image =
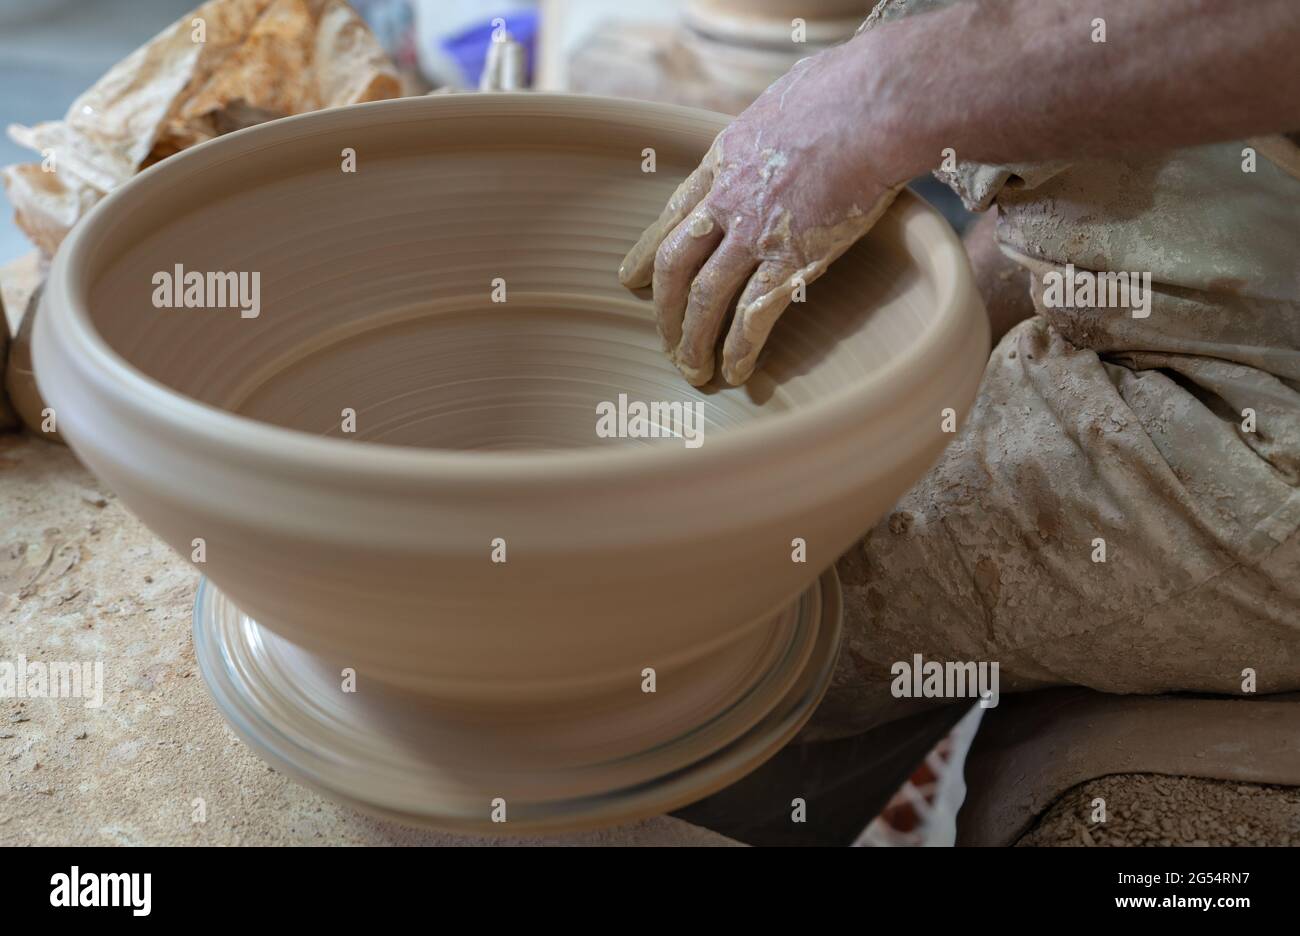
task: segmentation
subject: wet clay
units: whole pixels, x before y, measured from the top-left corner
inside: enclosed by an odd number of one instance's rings
[[[688,105],[728,114],[739,114],[798,61],[851,37],[866,16],[871,4],[836,0],[818,3],[778,1],[757,4],[739,0],[694,0],[684,5],[682,22],[667,24],[630,19],[610,19],[584,39],[568,61],[564,87],[572,91]]]
[[[8,394],[5,388],[5,379],[10,337],[7,324],[4,319],[2,296],[0,298],[0,432],[4,432],[15,428],[18,424],[18,418],[11,405]]]
[[[35,378],[32,361],[31,344],[35,321],[38,313],[41,290],[39,286],[31,296],[16,333],[8,350],[7,369],[4,374],[4,387],[9,402],[18,418],[25,427],[47,441],[62,442],[62,437],[57,429],[57,419],[52,422],[48,419],[50,411],[40,393]]]
[[[745,696],[768,670],[764,647],[779,634],[780,614],[933,459],[946,441],[940,411],[968,407],[982,367],[985,321],[960,244],[938,215],[909,196],[884,217],[853,258],[813,285],[799,331],[776,336],[760,379],[729,391],[690,388],[661,353],[648,298],[622,289],[617,261],[721,129],[722,117],[649,104],[547,95],[481,94],[392,101],[287,118],[173,156],[114,192],[69,236],[46,285],[34,342],[39,383],[73,449],[130,508],[260,626],[297,648],[356,672],[360,683],[424,695],[465,721],[603,711],[607,700],[628,693],[639,703],[626,722],[627,737],[681,729]],[[688,449],[679,439],[601,438],[595,431],[597,405],[623,397],[703,406],[703,445]],[[258,303],[162,308],[158,282],[179,271],[258,274]],[[656,696],[640,689],[647,667],[665,676]],[[341,171],[343,149],[355,149],[358,172]],[[657,150],[657,172],[642,171],[645,146]]]
[[[719,135],[701,163],[673,193],[659,217],[642,234],[619,267],[620,282],[632,289],[653,285],[660,335],[672,361],[693,386],[709,384],[717,370],[728,384],[742,385],[754,372],[765,343],[778,319],[830,265],[865,235],[893,201],[903,186],[863,185],[857,195],[846,193],[846,204],[828,215],[824,206],[806,203],[786,171],[790,160],[784,149],[760,149],[763,133],[750,118],[731,125]],[[784,92],[801,78],[797,70],[767,91],[757,105],[775,114],[784,106]],[[714,347],[725,328],[726,336],[718,368]],[[724,313],[737,293],[733,317],[727,326]],[[756,170],[751,166],[754,150],[763,164]]]
[[[744,0],[687,0],[683,12],[686,24],[702,34],[720,38],[739,46],[771,46],[791,42],[792,22],[797,19],[802,22],[802,42],[822,45],[847,39],[871,12],[871,0]]]
[[[38,375],[77,451],[137,513],[186,556],[205,538],[205,572],[258,621],[298,644],[353,660],[376,678],[454,697],[551,697],[717,651],[793,598],[930,462],[945,442],[940,411],[967,407],[981,366],[984,322],[960,245],[939,217],[910,197],[884,219],[854,256],[812,287],[799,330],[776,335],[761,380],[741,390],[692,391],[661,354],[647,299],[622,290],[617,260],[721,128],[722,117],[652,105],[578,98],[487,94],[393,101],[287,119],[180,154],[113,194],[55,269],[42,306],[53,318],[37,330]],[[595,403],[619,396],[703,402],[708,426],[700,449],[594,436]],[[253,319],[234,309],[156,309],[152,277],[180,262],[188,270],[260,271],[262,312]],[[359,172],[340,172],[339,152],[356,146]],[[657,148],[658,172],[642,172],[643,147]],[[809,545],[807,562],[791,561],[796,537]],[[342,430],[343,410],[356,412],[356,434]],[[506,562],[492,562],[494,539],[504,542]],[[102,380],[122,385],[110,398],[96,389]],[[164,190],[170,222],[157,230]]]
[[[37,388],[32,368],[31,353],[31,337],[38,308],[40,289],[48,268],[36,251],[0,267],[0,309],[3,313],[0,332],[0,371],[0,429],[22,425],[48,441],[62,441],[57,431],[57,422],[52,428],[42,415],[46,407]],[[6,424],[6,412],[10,415]]]

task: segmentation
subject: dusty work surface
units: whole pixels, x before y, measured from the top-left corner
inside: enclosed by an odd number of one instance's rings
[[[1081,784],[1066,793],[1017,844],[1021,846],[1156,846],[1183,845],[1224,846],[1294,846],[1300,843],[1300,789],[1209,779],[1148,774],[1121,774],[1107,776]],[[1105,800],[1108,815],[1105,824],[1090,821],[1098,797]]]
[[[87,709],[83,699],[0,699],[0,844],[471,844],[484,842],[377,821],[321,797],[265,766],[227,727],[209,697],[193,656],[190,621],[198,574],[135,519],[64,448],[29,436],[0,435],[0,661],[103,662],[103,706]],[[663,817],[621,828],[548,841],[577,844],[736,844],[730,840],[679,820]],[[545,840],[502,840],[511,845]]]

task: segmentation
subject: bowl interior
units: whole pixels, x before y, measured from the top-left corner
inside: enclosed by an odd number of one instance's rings
[[[293,118],[224,138],[159,165],[123,196],[114,223],[90,255],[88,303],[93,325],[117,354],[157,383],[204,404],[287,429],[369,443],[458,450],[558,449],[600,445],[679,444],[692,434],[692,413],[703,437],[817,402],[859,383],[916,344],[939,316],[934,275],[902,229],[906,213],[926,210],[906,197],[782,318],[756,376],[744,387],[691,388],[660,349],[649,294],[631,295],[616,281],[620,259],[724,124],[716,115],[590,98],[469,96],[387,102]],[[611,437],[600,414],[635,415],[635,404],[690,404],[648,410],[646,423]],[[647,147],[655,149],[655,172],[642,171]]]

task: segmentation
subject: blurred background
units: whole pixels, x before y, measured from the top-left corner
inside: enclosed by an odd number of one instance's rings
[[[586,0],[351,0],[398,66],[406,94],[419,94],[443,87],[462,89],[478,87],[494,28],[503,27],[523,47],[528,81],[534,89],[619,95],[688,104],[735,115],[797,59],[849,37],[874,5],[868,0]],[[198,0],[0,0],[0,127],[61,119],[76,97],[115,64],[175,20],[199,6]],[[0,193],[0,265],[30,251],[29,243],[14,224],[9,200]],[[969,217],[946,188],[925,177],[913,185],[961,230]],[[34,161],[34,153],[0,136],[0,165]],[[792,41],[795,16],[802,20],[802,42]]]

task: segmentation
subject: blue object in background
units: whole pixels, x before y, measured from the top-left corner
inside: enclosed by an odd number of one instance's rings
[[[442,40],[441,44],[444,51],[455,60],[467,87],[477,87],[485,65],[488,47],[494,34],[493,17],[458,34]],[[507,16],[498,17],[505,21],[505,27],[512,39],[524,46],[526,53],[526,74],[530,85],[533,78],[535,48],[539,17],[535,10],[514,10]]]
[[[366,22],[380,44],[400,69],[412,71],[418,68],[414,44],[414,13],[410,0],[349,0],[350,5]]]

